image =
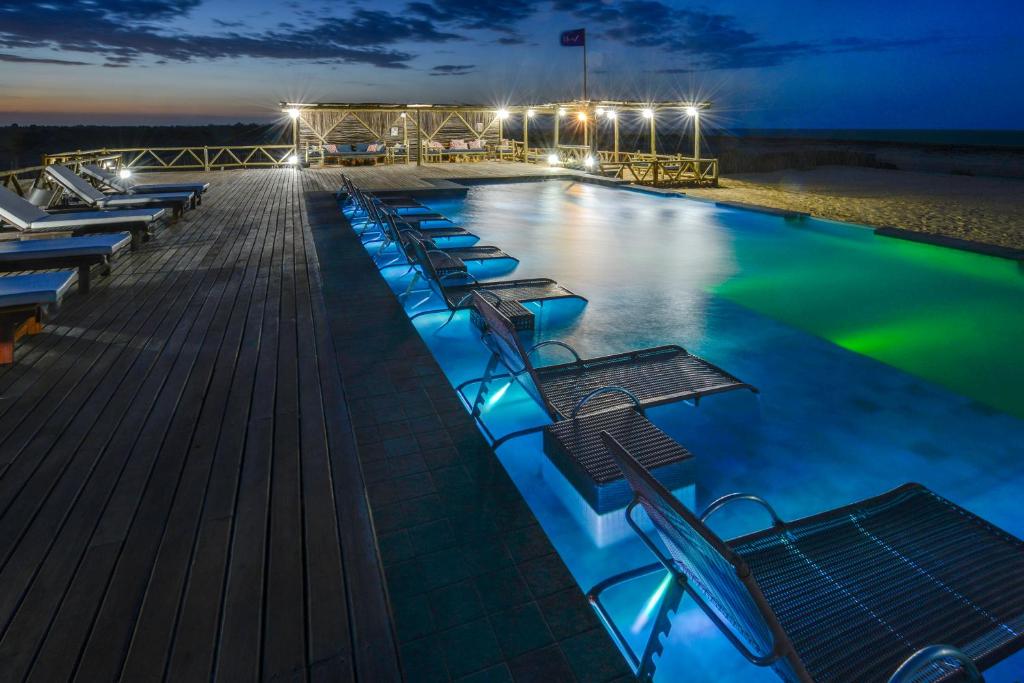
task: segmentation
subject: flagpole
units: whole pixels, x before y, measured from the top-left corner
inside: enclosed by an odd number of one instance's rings
[[[583,61],[583,100],[588,101],[588,87],[587,79],[588,81],[587,66],[587,47],[585,34],[585,30],[584,28]]]

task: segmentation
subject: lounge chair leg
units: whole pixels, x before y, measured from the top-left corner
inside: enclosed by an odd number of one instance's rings
[[[91,268],[89,264],[84,264],[78,267],[78,289],[81,294],[88,294],[90,287]],[[109,267],[107,269],[109,272]]]
[[[14,343],[11,341],[0,341],[0,365],[8,365],[13,364],[14,359],[13,357]]]

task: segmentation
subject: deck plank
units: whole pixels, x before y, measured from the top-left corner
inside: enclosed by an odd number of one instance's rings
[[[398,680],[399,667],[374,537],[323,303],[304,193],[333,186],[337,171],[258,170],[174,176],[209,180],[213,185],[201,208],[165,228],[142,249],[119,260],[111,277],[97,279],[89,296],[71,295],[52,326],[17,345],[15,364],[0,370],[0,665],[10,680],[270,679],[281,680]]]

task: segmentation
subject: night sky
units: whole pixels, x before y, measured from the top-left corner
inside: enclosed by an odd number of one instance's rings
[[[722,127],[1015,129],[1024,127],[1024,1],[831,0],[723,0],[705,4],[652,0],[614,2],[551,0],[433,0],[332,3],[254,0],[163,0],[61,1],[0,0],[0,123],[142,123],[270,120],[278,116],[277,101],[460,102],[486,104],[545,102],[579,95],[581,50],[557,45],[560,30],[587,27],[593,97],[643,100],[700,97],[714,101],[716,123]]]

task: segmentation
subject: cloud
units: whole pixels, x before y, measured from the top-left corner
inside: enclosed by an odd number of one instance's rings
[[[513,25],[533,15],[539,8],[542,3],[534,0],[492,0],[483,2],[471,0],[433,0],[426,2],[417,0],[408,4],[407,10],[429,21],[447,23],[463,28],[478,30],[489,30],[514,34],[516,30]]]
[[[64,0],[51,0],[45,3],[21,3],[0,8],[0,48],[22,48],[46,46],[55,49],[103,55],[109,63],[123,64],[134,63],[145,57],[178,62],[241,57],[367,64],[384,68],[404,69],[416,55],[390,47],[399,42],[440,43],[464,40],[464,36],[439,30],[429,21],[413,16],[400,16],[377,10],[355,8],[349,17],[325,17],[299,27],[282,24],[273,29],[255,33],[235,31],[217,35],[194,34],[168,30],[168,20],[184,18],[202,0],[115,0],[102,3]]]
[[[0,53],[0,62],[25,63],[60,65],[73,65],[78,66],[91,64],[88,62],[49,58],[39,58],[25,57],[17,55],[4,53]]]
[[[468,74],[475,70],[476,65],[450,64],[443,64],[432,67],[430,74],[432,76],[454,76]]]
[[[683,71],[662,70],[661,73],[684,73],[697,69],[733,69],[777,66],[802,57],[849,52],[873,52],[907,48],[936,42],[939,38],[882,39],[844,38],[830,42],[804,41],[773,42],[743,27],[735,16],[706,10],[680,8],[655,0],[497,0],[493,3],[474,0],[415,0],[407,5],[408,11],[431,21],[469,29],[485,29],[509,35],[498,39],[499,44],[519,44],[518,23],[548,8],[586,20],[593,35],[631,47],[653,48],[689,57],[693,66]]]

